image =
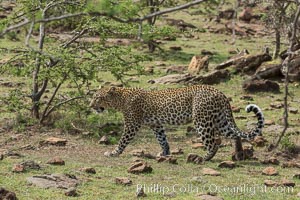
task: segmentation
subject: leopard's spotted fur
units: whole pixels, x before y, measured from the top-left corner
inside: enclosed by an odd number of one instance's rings
[[[246,106],[246,112],[254,112],[258,120],[256,128],[246,133],[239,130],[235,123],[229,101],[223,93],[213,87],[204,85],[196,85],[188,87],[176,89],[170,89],[155,91],[147,91],[142,89],[124,88],[115,87],[101,88],[95,93],[90,105],[93,108],[98,111],[102,111],[105,108],[114,108],[124,114],[124,132],[115,150],[105,155],[110,156],[116,156],[121,154],[140,128],[142,124],[150,126],[163,150],[163,155],[169,155],[170,151],[164,128],[164,124],[181,124],[193,121],[194,125],[208,152],[204,157],[204,160],[209,160],[214,156],[218,149],[218,145],[215,139],[216,135],[221,135],[233,139],[239,137],[248,139],[252,139],[256,136],[261,134],[264,123],[264,118],[262,112],[259,107],[253,104]]]

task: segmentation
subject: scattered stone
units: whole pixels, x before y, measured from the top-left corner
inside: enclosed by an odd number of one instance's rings
[[[191,74],[198,74],[204,69],[206,71],[208,71],[209,60],[209,56],[203,56],[205,57],[199,56],[193,56],[193,57],[188,67],[188,72]]]
[[[276,93],[280,92],[280,87],[278,83],[270,80],[256,79],[249,79],[251,80],[247,80],[243,83],[242,87],[245,91],[253,93],[254,92],[274,92]]]
[[[128,173],[138,174],[141,173],[151,173],[153,169],[152,168],[147,162],[142,161],[138,162],[132,163],[134,164],[130,167],[129,167],[127,171],[128,171]]]
[[[133,150],[131,153],[131,155],[139,157],[151,159],[155,159],[157,157],[153,155],[144,151],[145,150]]]
[[[52,174],[50,175],[38,175],[30,177],[27,177],[26,179],[28,183],[39,187],[42,188],[48,189],[49,188],[57,188],[66,189],[74,187],[76,187],[80,182],[74,175],[56,174]]]
[[[274,65],[274,61],[271,61],[271,63],[265,62],[267,63],[264,63],[257,69],[255,73],[252,77],[255,78],[263,79],[278,78],[282,78],[283,76],[281,72],[282,64],[280,63],[275,63]]]
[[[191,182],[192,180],[192,182],[203,183],[204,180],[203,179],[201,176],[194,176],[196,177],[192,177]]]
[[[190,162],[197,164],[202,164],[203,162],[203,158],[196,154],[190,153],[189,155],[188,153],[187,162],[187,163],[191,163]]]
[[[253,97],[254,96],[248,95],[244,95],[240,97],[241,100],[245,100],[252,101],[254,100]]]
[[[170,50],[177,51],[181,51],[182,49],[182,47],[178,46],[173,46],[169,47]]]
[[[296,196],[299,198],[300,198],[300,191],[299,194],[298,192]]]
[[[204,144],[200,143],[195,143],[193,144],[192,145],[192,149],[204,148],[206,146]]]
[[[108,145],[110,143],[108,137],[104,135],[104,136],[101,137],[98,143],[101,144]]]
[[[186,70],[187,66],[183,65],[178,65],[174,66],[171,66],[166,68],[165,72],[168,74],[173,73],[182,73]]]
[[[245,7],[241,13],[240,12],[239,19],[246,22],[250,22],[250,21],[253,17],[253,12],[251,8],[247,7],[246,8]]]
[[[278,159],[274,157],[271,157],[266,159],[260,162],[263,164],[268,164],[279,165],[279,163],[280,163]]]
[[[116,177],[115,179],[115,183],[118,184],[124,185],[127,186],[132,185],[132,182],[129,178],[125,177]]]
[[[215,53],[212,52],[204,49],[201,50],[201,55],[206,55],[213,56]]]
[[[216,176],[220,176],[221,174],[221,173],[213,169],[209,168],[204,168],[203,167],[202,172],[204,175]]]
[[[30,144],[26,144],[28,145],[24,145],[19,148],[21,151],[21,149],[24,150],[35,150],[36,148],[36,147]]]
[[[172,26],[176,26],[179,30],[184,31],[185,31],[189,28],[193,28],[191,29],[198,28],[195,25],[188,23],[181,19],[180,20],[168,18],[165,19],[168,25]]]
[[[184,154],[184,153],[183,149],[179,148],[176,149],[172,151],[171,152],[172,155],[177,155]]]
[[[78,195],[77,191],[75,187],[70,187],[72,188],[68,188],[65,192],[64,194],[67,196],[74,197],[78,196]]]
[[[24,136],[23,134],[15,134],[17,135],[12,135],[11,138],[11,140],[17,141],[21,140]]]
[[[24,157],[24,156],[17,152],[12,151],[8,151],[4,153],[3,156],[12,158],[19,159],[20,157]]]
[[[0,187],[0,200],[18,200],[18,198],[17,198],[15,193],[7,190],[2,187]]]
[[[239,107],[231,106],[232,112],[237,113],[239,113],[241,108]]]
[[[288,187],[294,187],[295,186],[295,182],[285,179],[284,178],[281,182],[281,185]]]
[[[284,168],[300,168],[300,163],[298,163],[295,161],[286,161],[288,162],[283,162],[281,166]]]
[[[158,163],[163,162],[167,162],[171,164],[178,164],[177,161],[177,159],[171,156],[159,156],[161,157],[157,157],[156,159]]]
[[[283,103],[277,102],[275,103],[271,103],[270,106],[271,108],[280,109],[284,107]]]
[[[278,175],[278,171],[273,167],[269,167],[265,168],[262,172],[263,175],[274,176]]]
[[[136,193],[136,196],[139,197],[146,197],[147,196],[144,191],[143,187],[140,188],[139,187]]]
[[[268,126],[271,125],[275,125],[275,121],[274,120],[270,120],[268,119],[266,120],[265,120],[264,124]]]
[[[50,137],[45,140],[40,142],[41,147],[42,146],[47,145],[64,146],[65,146],[67,142],[67,140],[65,139],[54,137]]]
[[[272,180],[264,180],[264,185],[266,185],[268,187],[275,187],[279,185],[278,183]]]
[[[293,178],[300,179],[300,173],[296,173],[298,174],[295,174],[294,173]]]
[[[297,114],[298,113],[298,109],[296,108],[290,107],[289,110],[289,112],[293,114]]]
[[[39,164],[34,161],[29,160],[27,161],[21,162],[20,165],[23,165],[25,168],[25,170],[30,169],[39,170],[41,167]]]
[[[25,171],[25,167],[24,166],[20,164],[16,164],[15,166],[14,164],[12,171],[16,173],[26,172]]]
[[[172,192],[165,193],[164,196],[168,198],[175,198],[177,196],[176,192],[172,191]]]
[[[65,165],[65,161],[63,160],[59,157],[55,157],[53,158],[52,158],[46,162],[47,164],[56,165]]]
[[[151,65],[151,67],[145,67],[144,71],[145,73],[150,75],[154,73],[154,69]]]
[[[84,167],[86,168],[81,168],[80,171],[91,174],[96,174],[96,170],[94,168],[90,167]]]
[[[231,161],[225,161],[221,162],[218,166],[218,167],[223,168],[228,168],[232,169],[236,167],[236,166],[235,162]]]
[[[253,141],[253,144],[258,147],[264,147],[266,142],[268,141],[262,136],[256,136]]]
[[[223,200],[223,198],[216,196],[215,196],[208,194],[202,194],[198,196],[201,200]]]
[[[219,11],[219,16],[218,14],[219,18],[223,18],[229,20],[233,18],[235,13],[235,10],[233,9],[225,9],[227,10]]]

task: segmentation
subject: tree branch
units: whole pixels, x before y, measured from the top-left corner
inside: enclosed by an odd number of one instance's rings
[[[129,21],[134,22],[139,21],[143,21],[153,17],[169,13],[180,10],[185,9],[198,4],[208,1],[209,0],[197,0],[181,5],[170,8],[168,8],[164,10],[155,12],[140,18],[137,18],[129,19]]]
[[[2,36],[9,32],[10,31],[17,29],[26,25],[32,22],[26,18],[25,17],[24,21],[21,22],[17,24],[13,25],[9,27],[4,30],[3,31],[0,35],[1,36]]]
[[[86,28],[82,30],[70,40],[63,44],[62,47],[64,48],[68,47],[68,46],[79,38],[86,33],[89,29],[90,28]]]
[[[85,98],[82,96],[77,96],[79,97],[74,97],[58,103],[49,109],[45,115],[45,117],[49,116],[49,114],[62,105],[74,100],[82,98]]]
[[[30,48],[29,41],[32,34],[33,28],[35,23],[36,22],[32,21],[27,35],[25,41],[25,45]]]
[[[86,13],[84,12],[68,14],[63,15],[59,16],[41,19],[35,21],[35,23],[48,23],[48,22],[60,20],[74,17],[85,16],[89,16],[87,15],[94,16],[104,16],[112,19],[119,22],[124,23],[137,22],[141,22],[154,17],[169,13],[180,10],[185,9],[190,7],[204,2],[209,1],[210,0],[197,0],[181,5],[177,6],[160,11],[155,12],[145,16],[138,18],[133,18],[125,19],[114,16],[107,13],[95,12],[90,12]],[[22,27],[27,25],[32,22],[31,21],[25,18],[25,20],[19,24],[13,25],[5,29],[0,35],[1,36],[12,30],[14,30]]]

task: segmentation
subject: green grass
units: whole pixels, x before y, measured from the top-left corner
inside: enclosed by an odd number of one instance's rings
[[[271,192],[269,187],[266,192],[264,191],[260,192],[260,189],[264,189],[263,182],[266,179],[278,181],[284,178],[291,179],[291,175],[297,172],[297,169],[285,169],[275,166],[278,170],[280,175],[275,177],[268,177],[261,175],[261,171],[266,166],[261,164],[257,161],[244,161],[238,163],[239,167],[231,170],[227,169],[219,169],[217,166],[221,160],[229,160],[231,155],[232,147],[221,148],[213,160],[202,165],[197,165],[186,163],[187,154],[191,152],[203,154],[203,150],[192,150],[189,144],[184,144],[192,138],[175,139],[179,136],[182,136],[184,131],[180,128],[169,136],[171,148],[179,147],[184,149],[184,155],[177,156],[179,165],[174,165],[166,163],[158,163],[154,160],[145,159],[153,168],[153,172],[149,174],[135,175],[127,173],[127,169],[134,158],[130,155],[130,151],[134,149],[144,149],[154,154],[159,151],[159,146],[149,130],[143,130],[128,148],[123,155],[118,158],[107,158],[103,157],[103,152],[113,147],[101,146],[97,145],[96,142],[83,139],[78,139],[66,135],[72,147],[73,143],[79,150],[73,151],[69,144],[65,148],[59,147],[42,148],[38,151],[21,152],[26,155],[25,158],[17,159],[5,158],[0,164],[1,177],[0,184],[11,190],[15,191],[20,199],[68,199],[63,195],[63,190],[55,189],[46,190],[31,186],[26,183],[26,177],[34,175],[50,173],[66,173],[76,175],[82,182],[78,189],[80,196],[76,199],[134,199],[137,186],[145,184],[146,188],[147,198],[154,199],[166,199],[162,192],[154,192],[150,190],[153,185],[158,184],[171,192],[175,186],[176,196],[174,199],[194,199],[197,194],[210,192],[215,193],[225,199],[249,199],[250,197],[254,199],[293,199],[300,187],[296,186],[291,193],[275,192]],[[12,165],[27,159],[31,159],[41,162],[43,167],[40,171],[31,170],[25,173],[17,174],[11,172]],[[44,164],[48,158],[58,154],[66,161],[66,166],[52,166]],[[221,176],[217,177],[203,176],[201,172],[203,167],[209,167],[217,170],[221,172]],[[129,177],[133,182],[133,186],[121,186],[114,183],[115,177]],[[87,175],[77,170],[82,167],[94,167],[98,173],[94,175]],[[244,183],[248,191],[234,193],[232,190],[237,187],[244,187]],[[196,176],[200,177],[201,182],[193,182],[192,178]],[[190,188],[185,192],[179,192],[179,187],[183,190]],[[295,180],[297,186],[300,180]],[[252,193],[255,187],[255,194]],[[40,136],[41,139],[46,136]]]

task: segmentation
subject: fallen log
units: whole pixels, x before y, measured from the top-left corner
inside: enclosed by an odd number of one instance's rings
[[[222,81],[226,80],[230,78],[230,74],[228,70],[216,70],[204,75],[192,75],[187,73],[183,74],[173,74],[164,76],[153,80],[149,80],[148,82],[154,84],[154,83],[163,84],[175,84],[180,83],[188,85],[193,84],[216,84]]]

